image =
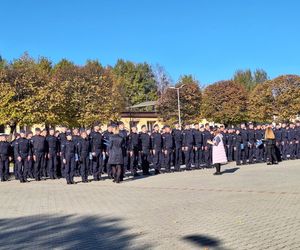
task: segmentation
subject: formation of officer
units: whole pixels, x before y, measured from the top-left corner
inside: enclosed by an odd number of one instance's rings
[[[14,141],[8,142],[7,135],[0,135],[0,181],[7,181],[9,177],[9,163],[14,162],[14,177],[22,183],[26,183],[30,178],[38,181],[48,179],[66,178],[67,184],[75,184],[74,177],[80,176],[83,183],[103,180],[102,175],[106,172],[108,177],[118,183],[122,181],[126,175],[139,176],[139,172],[143,175],[150,175],[152,168],[155,175],[165,173],[207,168],[212,167],[212,147],[208,142],[213,139],[213,127],[208,124],[203,125],[195,124],[185,124],[184,129],[180,128],[179,124],[173,124],[173,127],[155,125],[150,132],[144,124],[139,132],[136,126],[127,131],[122,122],[109,124],[106,130],[102,132],[100,123],[95,123],[91,129],[70,129],[62,126],[59,132],[51,128],[47,131],[36,128],[34,132],[21,130],[15,137]],[[237,127],[227,126],[220,126],[219,128],[223,137],[223,141],[228,161],[235,161],[236,165],[255,164],[269,161],[264,139],[265,131],[270,125],[260,124],[244,123]],[[271,126],[274,133],[275,139],[277,160],[285,160],[300,159],[300,121],[288,124],[284,123]]]

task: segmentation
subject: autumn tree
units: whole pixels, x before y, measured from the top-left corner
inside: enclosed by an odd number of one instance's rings
[[[199,82],[190,75],[186,75],[181,77],[177,84],[175,86],[176,88],[180,88],[179,93],[180,91],[180,99],[181,119],[183,123],[193,123],[199,121],[200,117],[200,110],[202,97]],[[159,100],[158,111],[160,118],[169,123],[178,122],[178,114],[177,93],[176,89],[172,88],[167,88]]]
[[[255,122],[272,122],[274,114],[275,114],[275,100],[272,89],[272,81],[268,81],[258,85],[251,91],[249,95],[248,112],[248,116],[250,121]]]
[[[210,85],[205,88],[203,92],[202,105],[201,109],[202,111],[202,117],[214,122],[226,124],[237,124],[243,121],[247,121],[247,92],[244,86],[240,84],[233,81],[221,81],[214,84]]]

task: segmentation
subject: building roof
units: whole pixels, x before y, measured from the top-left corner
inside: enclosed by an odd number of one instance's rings
[[[129,107],[130,108],[139,108],[152,106],[156,106],[158,102],[156,101],[145,101],[147,102],[143,102]]]

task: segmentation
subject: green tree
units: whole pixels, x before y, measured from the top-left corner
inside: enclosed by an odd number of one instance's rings
[[[260,69],[258,69],[253,72],[249,69],[245,70],[240,70],[236,71],[234,75],[232,80],[242,85],[248,90],[252,90],[257,84],[262,83],[267,80],[268,80],[268,76],[266,72],[264,70]]]

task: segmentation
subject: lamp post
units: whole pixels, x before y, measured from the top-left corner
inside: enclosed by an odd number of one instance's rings
[[[168,87],[171,89],[175,89],[177,92],[177,96],[178,112],[178,122],[181,129],[181,112],[180,108],[181,110],[180,103],[180,89],[184,87],[186,85],[184,84],[182,85],[181,86],[176,88],[177,87]]]

